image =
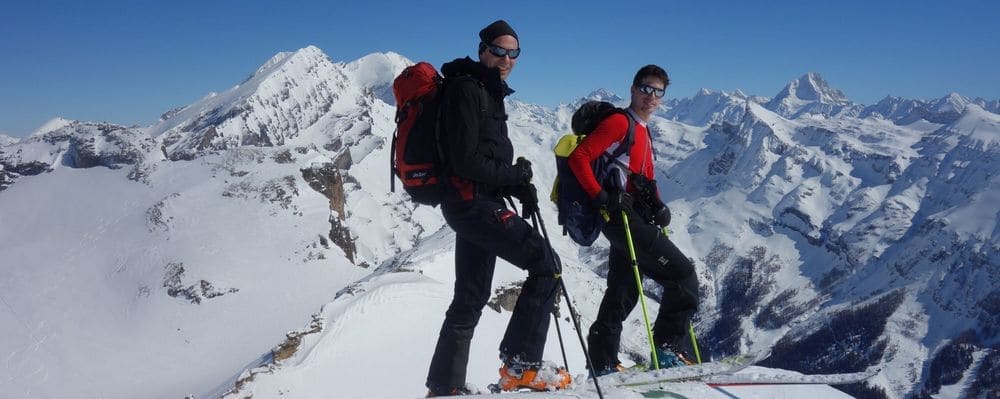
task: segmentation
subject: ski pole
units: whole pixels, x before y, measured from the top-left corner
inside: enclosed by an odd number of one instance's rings
[[[568,365],[568,360],[561,331],[559,320],[559,316],[556,310],[552,313],[556,328],[558,338],[561,352],[563,359],[565,368],[567,372],[571,372]]]
[[[554,307],[552,314],[556,328],[559,343],[562,356],[564,362],[564,366],[567,372],[571,372],[568,365],[568,360],[562,335],[559,320],[558,310]],[[534,217],[534,213],[529,211],[522,205],[522,209],[526,217],[530,217],[534,228],[539,231],[538,218]],[[513,202],[511,199],[511,203],[513,206]]]
[[[692,343],[698,365],[702,363],[702,361],[695,333],[692,322],[689,322],[689,333]]]
[[[565,283],[561,277],[562,270],[561,263],[555,253],[548,235],[542,217],[536,205],[531,217],[538,221],[543,236],[557,272],[557,278],[559,282],[561,290],[572,319],[583,351],[590,376],[594,383],[599,398],[604,399],[603,393],[594,370],[590,354],[583,337],[579,322],[579,316],[574,309],[566,288]]]
[[[620,211],[625,229],[627,246],[629,253],[636,282],[647,334],[651,350],[652,361],[655,370],[659,370],[659,364],[652,332],[650,326],[648,314],[644,298],[643,289],[635,251],[631,234],[627,215],[624,209]]]

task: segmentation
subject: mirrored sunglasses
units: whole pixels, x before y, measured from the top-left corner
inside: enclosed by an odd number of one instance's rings
[[[507,56],[508,56],[512,59],[516,59],[519,55],[521,51],[521,48],[513,49],[508,49],[498,46],[490,44],[491,45],[487,45],[489,52],[496,56],[501,58]]]
[[[652,95],[658,98],[662,98],[665,94],[665,89],[661,89],[650,86],[645,84],[641,84],[636,86],[639,91],[644,94],[648,95]]]

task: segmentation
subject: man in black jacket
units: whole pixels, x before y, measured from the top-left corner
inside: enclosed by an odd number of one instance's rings
[[[519,198],[524,206],[537,207],[537,198],[530,182],[532,175],[530,163],[521,157],[515,164],[512,144],[508,136],[503,98],[512,93],[505,80],[512,70],[520,53],[519,40],[513,29],[504,21],[498,20],[480,31],[479,62],[468,57],[443,64],[442,72],[446,79],[442,111],[442,147],[447,159],[453,193],[441,206],[446,223],[456,232],[454,297],[446,313],[427,377],[428,397],[469,393],[465,380],[471,340],[482,311],[491,294],[491,284],[497,256],[528,272],[499,349],[503,365],[500,371],[500,388],[510,390],[526,387],[540,390],[566,387],[570,382],[570,375],[563,369],[545,370],[546,379],[538,375],[543,366],[542,355],[558,284],[554,254],[547,249],[545,241],[527,222],[505,206],[503,197],[509,195]]]

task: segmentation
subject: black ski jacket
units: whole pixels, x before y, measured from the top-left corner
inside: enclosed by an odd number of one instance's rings
[[[506,123],[507,117],[503,98],[513,92],[501,78],[498,69],[487,67],[467,57],[444,64],[441,70],[447,81],[441,113],[443,132],[443,150],[447,158],[452,183],[458,195],[450,200],[467,201],[476,198],[497,198],[503,194],[501,187],[519,184],[517,171],[513,165],[513,147],[509,137]]]

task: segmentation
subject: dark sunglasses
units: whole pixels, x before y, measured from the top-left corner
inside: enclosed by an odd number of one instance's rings
[[[508,56],[512,59],[516,59],[519,55],[521,51],[521,48],[513,49],[507,49],[496,45],[488,44],[487,47],[490,53],[500,58]]]
[[[665,89],[661,89],[657,88],[647,85],[643,84],[638,84],[640,85],[636,85],[637,89],[642,93],[648,95],[652,95],[658,98],[662,98],[665,94]]]

